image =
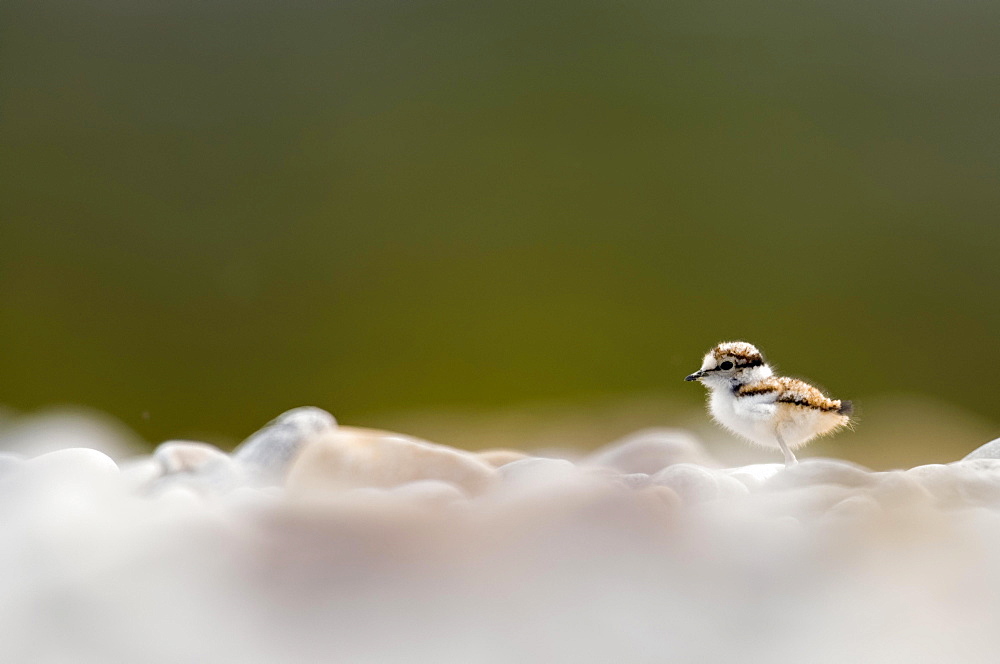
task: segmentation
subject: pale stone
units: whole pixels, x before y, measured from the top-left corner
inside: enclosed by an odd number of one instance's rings
[[[974,469],[978,471],[986,471],[1000,474],[1000,458],[988,458],[984,457],[976,458],[967,458],[947,465],[963,469]]]
[[[97,481],[115,479],[119,478],[119,469],[116,463],[107,455],[94,449],[86,448],[69,448],[46,453],[28,460],[24,466],[33,474],[55,476],[62,478],[77,478]]]
[[[165,483],[155,494],[156,501],[160,506],[164,506],[173,511],[184,513],[194,513],[202,510],[210,497],[191,486],[177,482]]]
[[[981,505],[995,507],[1000,504],[1000,480],[995,473],[977,471],[973,469],[956,469],[960,478],[958,485],[959,493],[968,505]]]
[[[743,497],[749,495],[750,491],[746,485],[737,479],[728,475],[716,472],[715,477],[719,493],[719,498],[727,500],[738,499]]]
[[[230,461],[229,456],[216,447],[206,443],[191,441],[168,441],[158,445],[153,454],[153,459],[158,463],[162,474],[166,475],[185,472],[190,473],[200,472],[214,463],[226,463]]]
[[[246,483],[247,475],[243,467],[235,462],[230,456],[214,446],[205,443],[189,441],[168,441],[158,446],[151,457],[158,467],[158,477],[145,488],[156,493],[163,491],[166,486],[178,483],[187,483],[192,490],[216,493],[224,492]]]
[[[651,476],[644,473],[632,473],[617,476],[617,479],[626,486],[630,488],[637,489],[648,487],[651,483]]]
[[[336,429],[337,423],[331,414],[319,408],[313,407],[301,407],[287,411],[250,436],[233,451],[233,458],[243,466],[255,484],[280,484],[294,460],[309,441]]]
[[[655,484],[668,487],[674,490],[685,504],[706,502],[717,499],[720,493],[718,480],[713,472],[698,465],[684,463],[671,465],[653,476],[652,480]]]
[[[963,460],[980,459],[986,458],[991,459],[1000,459],[1000,438],[998,438],[986,443],[967,455]]]
[[[667,486],[659,485],[650,485],[640,490],[641,495],[652,498],[667,507],[672,511],[678,510],[682,505],[682,500],[678,493],[673,489]]]
[[[287,480],[287,487],[291,493],[303,493],[361,487],[376,487],[389,488],[420,480],[440,480],[452,483],[472,495],[483,492],[496,482],[496,470],[473,454],[392,432],[352,427],[339,427],[321,434],[309,442],[292,465]]]
[[[819,483],[788,487],[773,491],[766,485],[755,492],[756,503],[760,505],[763,511],[801,518],[808,518],[812,515],[822,514],[841,501],[860,492],[858,488],[834,484]]]
[[[26,491],[23,496],[32,496],[31,501],[55,506],[62,502],[73,502],[88,503],[96,496],[122,487],[119,468],[111,458],[99,451],[87,448],[70,448],[47,453],[25,461],[11,474],[16,486]]]
[[[451,483],[439,480],[420,480],[399,486],[391,490],[392,494],[399,496],[430,507],[442,507],[465,499],[466,495],[458,487]]]
[[[685,463],[714,468],[719,465],[705,450],[698,440],[691,434],[679,429],[659,428],[652,428],[636,432],[616,442],[597,450],[582,461],[582,465],[599,466],[613,468],[625,473],[640,473],[653,474],[673,464]]]
[[[162,476],[162,465],[150,455],[138,457],[134,457],[123,460],[119,465],[124,486],[128,491],[137,492],[143,491],[152,483]]]
[[[784,464],[776,463],[768,464],[756,464],[728,469],[723,471],[729,476],[741,482],[749,489],[754,489],[759,487],[777,473],[785,468]]]
[[[498,468],[509,463],[530,457],[527,453],[518,450],[502,449],[494,449],[481,451],[476,453],[477,457],[492,466]]]
[[[876,481],[871,471],[859,465],[845,461],[831,459],[813,458],[803,460],[776,473],[771,479],[766,482],[766,487],[772,489],[788,488],[821,484],[834,484],[843,486],[856,487],[871,486]]]
[[[827,515],[833,517],[837,517],[849,519],[858,519],[864,517],[869,517],[880,512],[880,505],[876,500],[869,496],[864,494],[856,494],[848,497],[836,503],[827,510]]]
[[[226,494],[223,499],[226,505],[240,509],[251,509],[249,510],[272,508],[280,506],[284,495],[273,493],[274,487],[259,488],[239,487]]]
[[[941,506],[955,506],[964,503],[964,498],[960,490],[960,477],[953,467],[941,464],[929,464],[918,466],[905,471],[905,476],[915,479],[925,490],[929,492]]]
[[[124,458],[143,448],[143,444],[132,431],[116,420],[103,414],[82,409],[68,410],[54,410],[16,419],[3,429],[0,439],[0,449],[29,457],[33,457],[63,449],[91,449],[99,451],[111,458]]]
[[[541,457],[530,457],[504,465],[498,471],[499,475],[505,485],[518,485],[522,486],[548,484],[579,475],[577,467],[571,462],[564,459],[557,459]]]
[[[24,461],[23,457],[17,454],[0,452],[0,477],[17,470],[23,465]]]
[[[870,491],[869,495],[883,506],[889,508],[917,507],[929,504],[932,499],[932,494],[915,477],[900,471],[876,473],[877,483]]]
[[[956,508],[983,505],[993,506],[1000,504],[1000,470],[992,459],[983,459],[957,462],[949,465],[931,464],[910,469],[903,474],[914,479],[926,490],[931,493],[942,507]]]

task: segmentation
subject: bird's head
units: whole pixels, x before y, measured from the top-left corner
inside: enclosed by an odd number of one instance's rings
[[[686,377],[686,381],[700,381],[708,387],[718,387],[724,385],[734,385],[747,382],[752,378],[756,379],[769,376],[771,372],[759,350],[751,344],[741,341],[719,343],[705,355],[700,369]]]

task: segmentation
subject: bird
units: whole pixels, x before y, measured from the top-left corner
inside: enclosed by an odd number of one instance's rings
[[[708,408],[713,419],[731,432],[759,446],[781,449],[786,467],[798,463],[793,451],[802,447],[815,438],[850,425],[854,407],[851,401],[828,398],[817,388],[801,380],[777,375],[756,347],[744,341],[731,341],[718,344],[705,355],[700,369],[686,377],[685,381],[699,381],[709,390]]]

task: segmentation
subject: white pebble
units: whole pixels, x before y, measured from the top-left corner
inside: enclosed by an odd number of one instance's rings
[[[159,445],[152,455],[154,460],[159,464],[162,474],[166,475],[183,472],[196,473],[204,470],[206,466],[216,463],[225,463],[229,462],[229,456],[216,447],[206,443],[190,441],[168,441]]]
[[[108,455],[93,449],[85,448],[69,448],[47,453],[28,460],[24,466],[35,476],[64,481],[79,480],[89,482],[106,481],[119,478],[119,467]]]
[[[453,484],[439,480],[421,480],[396,487],[390,491],[393,494],[430,507],[442,507],[465,499],[467,497],[462,490]]]
[[[693,504],[711,501],[716,499],[720,496],[719,483],[714,473],[700,466],[692,464],[676,464],[668,467],[653,476],[652,480],[655,484],[671,488],[677,493],[685,504]]]
[[[771,478],[777,473],[785,468],[784,464],[776,463],[769,464],[756,464],[728,469],[723,471],[729,476],[741,482],[747,487],[751,489],[755,489]]]
[[[539,457],[532,457],[506,464],[497,471],[505,485],[514,485],[525,486],[551,483],[578,476],[579,472],[576,466],[571,462],[564,459],[558,459]]]
[[[766,484],[770,488],[774,489],[819,484],[834,484],[852,487],[860,487],[873,485],[875,480],[871,471],[859,465],[840,460],[815,458],[803,460],[796,464],[785,468],[776,473]]]
[[[424,479],[441,480],[452,483],[473,495],[481,493],[495,483],[497,470],[470,453],[391,432],[351,427],[340,427],[324,433],[309,442],[295,461],[289,473],[287,484],[289,490],[297,494],[357,487],[373,487],[388,488]]]
[[[309,441],[335,429],[337,424],[332,415],[321,409],[314,407],[299,407],[285,412],[248,438],[233,451],[233,458],[241,464],[257,484],[280,484],[297,456]]]
[[[989,459],[1000,459],[1000,438],[998,438],[986,443],[967,455],[963,460],[980,459],[986,458]]]
[[[640,473],[653,474],[671,465],[681,463],[694,464],[713,468],[718,466],[696,438],[688,432],[679,429],[653,428],[639,431],[611,444],[601,448],[585,458],[580,465],[601,466],[615,469],[625,473]]]

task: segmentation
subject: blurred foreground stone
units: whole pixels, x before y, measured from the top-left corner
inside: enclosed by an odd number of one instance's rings
[[[990,459],[1000,459],[1000,437],[983,445],[972,452],[964,458],[966,460],[981,459],[985,458]]]
[[[496,480],[496,472],[493,467],[473,454],[399,434],[371,429],[351,427],[341,427],[313,440],[304,448],[291,467],[287,484],[290,492],[295,493],[342,490],[346,488],[367,487],[389,488],[418,480],[437,480],[450,482],[472,494],[482,493]]]
[[[81,446],[53,450],[35,436],[56,431],[60,440],[99,440],[39,421],[18,430],[17,452],[0,454],[0,663],[204,662],[244,664],[330,661],[371,663],[686,662],[994,662],[1000,640],[989,618],[1000,611],[1000,464],[991,443],[958,462],[879,473],[836,459],[806,459],[790,469],[775,463],[720,469],[690,433],[665,429],[640,432],[574,462],[509,450],[466,452],[391,432],[341,426],[326,412],[310,407],[281,415],[230,454],[199,441],[167,441],[148,456],[111,455]]]

